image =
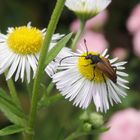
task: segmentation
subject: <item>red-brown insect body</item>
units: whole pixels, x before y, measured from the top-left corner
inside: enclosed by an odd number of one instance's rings
[[[101,58],[99,55],[87,54],[89,55],[85,56],[85,59],[89,59],[93,62],[90,64],[95,64],[95,68],[96,68],[101,71],[101,72],[115,83],[117,82],[117,78],[116,71],[111,65],[109,61],[109,60],[104,57]]]

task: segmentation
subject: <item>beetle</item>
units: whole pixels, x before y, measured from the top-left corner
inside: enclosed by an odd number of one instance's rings
[[[113,68],[115,67],[112,67],[108,59],[104,57],[100,57],[100,55],[97,55],[89,54],[85,56],[85,59],[88,59],[86,60],[90,59],[91,61],[90,65],[91,64],[96,64],[94,66],[94,70],[95,68],[102,72],[102,74],[104,74],[106,76],[115,83],[117,82],[117,78],[116,69]]]
[[[84,42],[86,49],[86,56],[79,56],[73,55],[75,56],[69,56],[65,57],[60,60],[60,65],[62,61],[67,58],[72,57],[85,57],[86,60],[91,60],[91,63],[88,65],[90,65],[94,64],[93,69],[97,69],[101,72],[105,82],[106,82],[104,75],[114,82],[115,84],[117,81],[117,79],[116,68],[112,66],[111,65],[108,59],[104,57],[100,57],[100,55],[98,54],[95,55],[88,52],[88,49],[86,44],[86,40],[84,38]],[[94,80],[94,77],[93,78]]]

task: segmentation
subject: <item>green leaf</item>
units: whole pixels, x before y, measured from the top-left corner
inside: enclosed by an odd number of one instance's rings
[[[24,128],[20,126],[16,125],[12,125],[8,126],[0,130],[0,136],[3,136],[17,133],[24,131]]]
[[[101,126],[103,127],[101,127],[97,129],[96,128],[94,132],[94,129],[93,132],[99,134],[97,133],[102,133],[107,131],[111,128],[107,127]]]
[[[67,43],[70,39],[72,35],[72,33],[70,33],[67,35],[56,44],[55,47],[52,48],[48,53],[46,63],[45,61],[45,66],[49,64],[57,55],[60,51]]]
[[[22,125],[24,126],[25,124],[26,119],[25,121],[25,119],[26,117],[24,113],[19,109],[13,101],[6,93],[4,90],[0,89],[0,109],[8,119],[12,122],[16,124]]]

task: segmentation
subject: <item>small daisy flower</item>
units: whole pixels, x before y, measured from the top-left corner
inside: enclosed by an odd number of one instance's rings
[[[66,1],[65,5],[72,11],[76,13],[76,14],[80,19],[85,20],[92,18],[94,16],[95,16],[102,11],[110,4],[111,0],[66,0]]]
[[[81,50],[76,53],[72,52],[69,50],[65,49],[65,52],[63,49],[63,55],[58,55],[51,65],[49,68],[50,68],[50,74],[52,78],[54,83],[56,83],[56,87],[60,92],[66,99],[69,98],[69,102],[73,100],[73,104],[80,107],[81,108],[86,109],[92,101],[93,102],[94,102],[97,111],[105,112],[109,109],[109,105],[113,106],[114,102],[117,103],[121,103],[121,101],[120,97],[125,97],[126,95],[124,89],[128,89],[130,88],[125,85],[129,82],[122,77],[125,77],[129,75],[124,72],[121,71],[126,67],[122,66],[128,62],[115,62],[119,59],[118,58],[110,59],[108,59],[109,55],[106,55],[107,51],[107,49],[101,54],[99,54],[95,52],[88,52],[88,55],[86,50]],[[107,60],[107,61],[111,68],[111,71],[108,67],[109,72],[113,71],[115,75],[112,79],[109,74],[106,72],[106,68],[103,72],[99,68],[99,64],[103,64],[102,60]],[[56,66],[53,75],[52,72],[51,68],[53,69],[55,67],[51,67],[54,64],[57,65],[57,73],[56,71]],[[90,59],[87,58],[91,56],[95,56],[94,60]],[[47,73],[49,73],[49,70],[47,70]]]
[[[43,43],[44,38],[46,31],[46,29],[40,30],[35,27],[32,27],[30,22],[29,24],[28,22],[27,26],[16,27],[14,28],[12,27],[8,28],[7,35],[1,34],[0,32],[0,74],[1,74],[7,70],[8,70],[6,80],[10,79],[15,73],[15,81],[16,81],[20,78],[21,78],[23,82],[25,75],[26,72],[27,81],[30,82],[31,75],[31,71],[33,71],[33,77],[34,77],[36,72],[39,56],[40,50]],[[53,34],[51,45],[50,43],[50,48],[54,46],[56,43],[56,41],[62,37],[62,35],[56,34],[54,36]]]

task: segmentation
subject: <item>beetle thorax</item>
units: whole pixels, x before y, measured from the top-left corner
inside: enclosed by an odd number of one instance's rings
[[[99,55],[97,54],[95,54],[91,52],[91,53],[88,54],[88,55],[85,53],[80,56],[86,56],[84,57],[79,57],[78,60],[77,66],[79,71],[82,76],[91,81],[93,81],[97,83],[99,83],[104,82],[103,75],[102,77],[102,72],[100,70],[96,69],[94,69],[94,65],[95,67],[97,63],[102,61]]]
[[[93,64],[97,64],[97,63],[102,61],[99,55],[88,54],[85,58],[86,59],[90,59],[91,60]]]

